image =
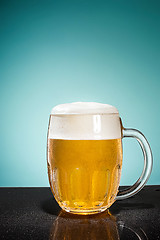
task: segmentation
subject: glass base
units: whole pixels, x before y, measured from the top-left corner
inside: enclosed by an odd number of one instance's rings
[[[99,209],[84,209],[84,210],[72,208],[67,208],[63,206],[64,207],[61,207],[63,210],[67,212],[72,214],[87,215],[95,214],[103,212],[109,208],[107,207],[103,207]]]

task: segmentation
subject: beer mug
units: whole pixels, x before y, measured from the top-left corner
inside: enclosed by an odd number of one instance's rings
[[[151,173],[152,167],[152,154],[149,144],[143,134],[137,130],[124,128],[121,121],[118,110],[113,106],[106,104],[86,102],[76,102],[74,103],[58,105],[52,109],[49,122],[47,151],[48,157],[48,173],[51,190],[56,200],[62,209],[68,212],[80,214],[91,214],[101,212],[107,209],[117,200],[121,200],[132,196],[137,193],[143,188]],[[144,167],[141,175],[135,184],[129,188],[123,191],[118,191],[120,180],[122,165],[122,138],[131,137],[136,138],[140,145],[144,156]]]

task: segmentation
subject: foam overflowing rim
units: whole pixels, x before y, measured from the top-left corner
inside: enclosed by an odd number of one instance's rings
[[[51,111],[51,115],[56,116],[77,115],[119,115],[119,113],[116,107],[112,106],[112,105],[100,103],[94,102],[75,102],[71,103],[61,104],[54,107]]]

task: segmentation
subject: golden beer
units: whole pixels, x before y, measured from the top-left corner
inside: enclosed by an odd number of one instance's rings
[[[117,193],[120,180],[122,161],[122,142],[120,137],[119,139],[101,140],[74,140],[52,139],[48,139],[48,172],[51,189],[55,197],[61,208],[67,210],[67,211],[83,213],[96,212],[100,209],[102,211],[110,206],[115,200]]]

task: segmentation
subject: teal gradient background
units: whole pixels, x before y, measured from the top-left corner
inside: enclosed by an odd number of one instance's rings
[[[160,92],[160,1],[143,1],[136,0],[132,1],[70,0],[58,0],[54,1],[44,0],[20,0],[0,1],[0,96],[1,108],[0,125],[1,129],[0,148],[0,186],[48,186],[46,155],[46,146],[49,115],[53,106],[63,103],[77,101],[94,101],[111,104],[118,108],[125,127],[137,128],[142,131],[150,143],[153,152],[154,162],[153,171],[148,184],[160,184],[159,142],[160,130]],[[143,165],[143,157],[139,146],[136,140],[123,139],[124,156],[121,185],[126,185],[134,183],[142,171]]]

